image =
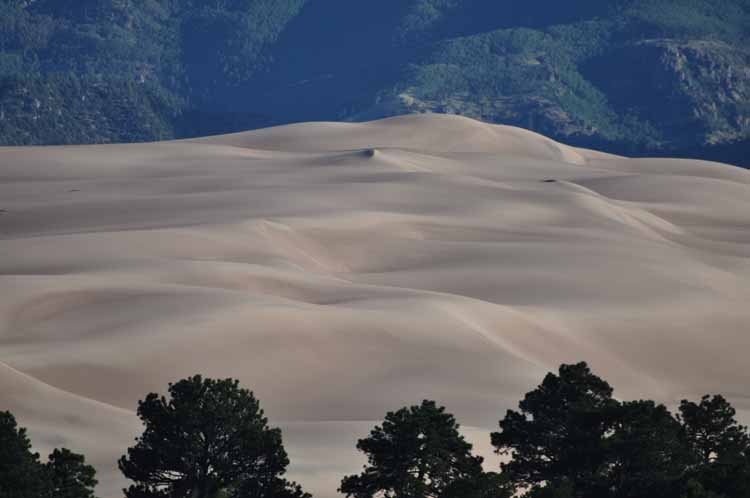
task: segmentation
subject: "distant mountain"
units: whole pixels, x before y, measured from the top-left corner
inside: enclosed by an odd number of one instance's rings
[[[321,120],[360,120],[412,112],[449,112],[529,128],[565,142],[632,154],[687,155],[750,163],[750,0],[429,0],[98,0],[0,0],[0,144],[89,143],[150,140],[218,133],[298,121]]]

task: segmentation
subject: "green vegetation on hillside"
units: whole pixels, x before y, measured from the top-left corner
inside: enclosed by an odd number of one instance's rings
[[[750,115],[746,107],[750,97],[750,51],[746,48],[750,37],[750,2],[717,0],[667,1],[640,0],[612,2],[605,11],[588,2],[559,3],[557,9],[567,9],[551,19],[545,1],[533,0],[511,9],[503,1],[431,2],[424,0],[422,10],[432,14],[422,22],[422,29],[439,24],[463,28],[459,36],[433,44],[425,57],[413,64],[398,83],[381,94],[381,101],[401,100],[395,108],[404,111],[434,110],[464,114],[489,121],[521,125],[561,139],[583,144],[624,144],[629,151],[686,148],[701,144],[729,143],[750,137]],[[488,18],[501,20],[509,13],[516,15],[518,25],[483,32]],[[475,23],[451,21],[462,16],[462,7],[466,18],[474,14]],[[528,13],[543,6],[546,14],[536,17]],[[574,22],[560,23],[566,16]]]
[[[494,122],[528,127],[566,142],[634,153],[676,153],[713,146],[730,151],[750,138],[750,0],[572,0],[564,3],[554,0],[384,0],[376,3],[351,0],[0,0],[0,144],[79,143],[151,140],[225,132],[303,120],[359,120],[412,112],[453,112]]]
[[[207,131],[225,131],[224,126],[230,124],[229,128],[262,126],[267,120],[249,111],[218,112],[215,103],[228,87],[241,85],[268,63],[263,50],[277,39],[286,22],[298,13],[305,0],[237,0],[233,1],[109,0],[0,0],[0,144],[52,144],[158,140]],[[214,125],[188,122],[195,115],[214,119]]]

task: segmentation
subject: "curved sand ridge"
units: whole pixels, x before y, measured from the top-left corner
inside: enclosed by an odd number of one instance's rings
[[[61,444],[85,452],[100,470],[101,496],[115,498],[123,483],[114,465],[140,427],[132,411],[143,395],[191,373],[236,377],[256,391],[272,421],[282,426],[292,459],[291,475],[321,498],[333,497],[340,476],[361,466],[353,445],[388,410],[433,397],[454,412],[480,450],[488,454],[488,433],[507,409],[560,363],[586,360],[626,398],[651,397],[670,404],[708,392],[726,393],[748,422],[750,258],[750,173],[729,166],[701,161],[628,159],[567,147],[527,131],[448,116],[419,115],[361,124],[311,123],[196,140],[154,144],[0,149],[0,396],[0,409],[11,409],[28,429],[40,452]]]

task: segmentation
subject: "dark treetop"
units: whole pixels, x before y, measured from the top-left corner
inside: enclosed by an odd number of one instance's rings
[[[310,498],[299,487],[282,478],[289,461],[282,444],[281,431],[276,428],[270,428],[258,402],[250,391],[240,388],[237,379],[214,380],[195,376],[169,385],[169,398],[152,393],[139,403],[138,414],[145,426],[145,430],[119,462],[123,475],[136,483],[125,491],[127,498],[216,498]]]

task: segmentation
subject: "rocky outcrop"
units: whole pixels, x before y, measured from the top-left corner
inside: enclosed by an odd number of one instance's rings
[[[681,41],[668,39],[657,39],[644,41],[620,47],[585,64],[583,68],[584,74],[608,96],[612,105],[620,112],[631,112],[661,130],[666,146],[683,147],[699,144],[720,144],[750,138],[750,51],[718,41],[706,40]]]

